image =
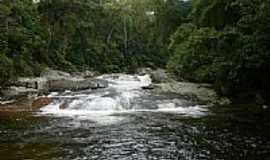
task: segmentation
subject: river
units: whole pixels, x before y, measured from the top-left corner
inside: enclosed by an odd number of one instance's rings
[[[141,88],[152,83],[149,76],[142,76],[118,74],[98,76],[110,83],[108,88],[75,92],[68,91],[61,93],[54,92],[49,95],[54,101],[49,105],[44,107],[39,111],[30,113],[20,113],[14,114],[0,113],[0,159],[7,160],[19,160],[23,159],[32,160],[89,160],[174,160],[181,159],[185,160],[224,159],[233,160],[252,159],[270,159],[270,124],[269,111],[256,108],[248,105],[224,107],[211,107],[197,103],[182,96],[165,93],[155,93],[150,90],[145,90]]]

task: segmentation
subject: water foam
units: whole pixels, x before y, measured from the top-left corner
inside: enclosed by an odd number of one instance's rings
[[[137,76],[122,74],[115,74],[113,75],[104,75],[97,78],[109,81],[109,87],[103,91],[89,94],[67,92],[63,95],[60,93],[51,93],[50,97],[58,99],[49,105],[41,109],[41,113],[40,114],[44,115],[63,116],[72,117],[78,119],[88,119],[97,122],[102,123],[106,123],[118,121],[124,119],[118,116],[112,116],[113,114],[118,113],[150,112],[162,112],[182,114],[195,117],[205,115],[207,110],[204,106],[180,106],[172,101],[169,104],[167,99],[165,103],[159,103],[163,101],[153,101],[153,105],[158,106],[154,109],[150,109],[139,105],[144,105],[137,102],[139,98],[144,100],[145,92],[140,88],[147,86],[151,84],[151,79],[149,75],[141,76]],[[71,98],[70,102],[65,104],[65,108],[60,109],[62,104],[63,106],[63,101]]]

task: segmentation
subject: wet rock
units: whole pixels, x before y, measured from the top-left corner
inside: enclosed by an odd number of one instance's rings
[[[37,78],[36,81],[37,79],[36,84],[37,82],[37,88],[36,88],[39,92],[43,93],[47,93],[49,91],[48,80],[43,78]]]
[[[4,99],[13,99],[19,97],[27,96],[30,97],[34,97],[38,95],[38,90],[36,89],[21,87],[17,87],[13,86],[9,88],[1,91],[1,94]]]
[[[76,77],[81,77],[87,79],[88,78],[92,78],[99,75],[99,73],[95,71],[91,71],[87,70],[83,72],[76,72],[71,74]]]
[[[167,72],[165,71],[167,70],[161,69],[153,70],[150,68],[141,68],[139,69],[135,72],[139,75],[146,75],[146,74],[150,75],[151,78],[154,83],[158,83],[170,81],[170,79]]]
[[[13,82],[12,86],[13,85],[19,87],[31,88],[36,89],[37,87],[36,81],[32,80],[34,79],[28,78],[19,78],[17,81]]]
[[[108,87],[108,82],[104,80],[100,79],[87,79],[80,77],[72,77],[67,73],[59,71],[53,70],[48,70],[43,73],[42,74],[43,77],[33,78],[19,78],[18,81],[14,82],[12,86],[9,88],[1,91],[0,95],[2,96],[4,100],[15,99],[18,97],[25,96],[30,96],[37,97],[37,95],[47,93],[53,91],[67,91],[65,90],[75,91],[87,89],[97,89],[104,88]]]
[[[44,86],[46,86],[48,91],[62,91],[69,90],[74,91],[88,89],[94,89],[105,88],[109,85],[108,84],[107,82],[103,80],[93,79],[89,79],[89,78],[94,76],[98,73],[94,72],[88,71],[72,74],[74,75],[72,76],[68,73],[60,71],[48,69],[41,74],[42,78],[47,79],[47,84]]]
[[[91,89],[98,89],[107,88],[108,86],[108,81],[100,79],[92,79],[93,87],[92,85]]]
[[[181,96],[196,97],[198,101],[199,101],[206,104],[216,104],[225,105],[230,104],[230,100],[226,98],[223,98],[219,97],[210,84],[200,84],[184,82],[171,82],[169,83],[165,83],[155,84],[155,90],[153,91],[160,93],[173,93],[181,95]]]
[[[1,96],[0,98],[0,105],[5,105],[10,104],[15,102],[15,100],[4,100]]]
[[[33,105],[29,102],[31,98],[34,99],[40,95],[46,94],[53,91],[67,91],[65,90],[75,91],[89,89],[97,89],[104,88],[108,87],[108,83],[106,80],[90,78],[85,78],[83,77],[93,76],[94,73],[90,73],[90,71],[86,71],[82,76],[72,76],[68,73],[55,70],[47,69],[41,73],[41,77],[33,78],[20,78],[15,82],[13,82],[12,86],[7,89],[0,91],[0,101],[3,101],[2,105],[5,105],[9,107],[14,107],[15,111],[17,107],[26,109],[25,108],[27,105],[29,111],[29,106],[35,108],[39,108],[48,104],[51,101],[48,99],[42,99],[34,101]],[[19,102],[18,99],[22,97],[28,99],[26,102],[26,100],[21,103],[21,99]],[[14,102],[15,103],[5,103],[8,102]]]
[[[153,90],[154,88],[154,86],[155,85],[151,84],[147,86],[143,86],[142,89],[145,90]]]
[[[36,89],[40,91],[46,91],[48,88],[47,83],[47,79],[43,78],[20,78],[16,81],[12,83],[14,84],[11,85],[18,87],[22,87],[27,88]]]
[[[224,97],[219,97],[216,101],[217,104],[222,105],[227,105],[231,104],[231,102],[228,98]]]
[[[156,70],[151,72],[150,75],[151,78],[154,83],[158,83],[171,81],[170,80],[170,79],[167,73],[164,69],[158,69]]]
[[[11,103],[4,104],[0,104],[0,111],[11,111],[16,112],[14,111],[18,112],[25,111],[30,111],[32,110],[31,107],[32,102],[28,99],[23,98],[25,99],[19,98],[21,99],[18,99],[15,101]]]
[[[104,80],[95,79],[91,79],[75,80],[71,80],[65,79],[63,80],[53,80],[49,81],[49,91],[62,91],[69,90],[73,91],[89,89],[95,89],[104,88],[108,87],[108,82]]]
[[[69,107],[69,104],[70,102],[66,100],[65,100],[60,104],[59,108],[62,110],[65,109]]]
[[[28,112],[35,111],[51,103],[53,101],[50,98],[46,97],[41,97],[37,98],[31,97],[20,97],[15,100],[11,101],[8,103],[0,103],[0,111],[8,111],[19,112],[23,111]]]
[[[32,109],[35,110],[39,109],[45,106],[50,104],[52,101],[52,99],[48,97],[42,97],[35,99],[32,103]]]
[[[154,71],[150,68],[140,68],[138,69],[137,69],[136,73],[141,76],[148,74],[149,75]]]
[[[66,79],[70,79],[72,77],[69,73],[61,71],[55,70],[53,70],[48,68],[46,69],[42,72],[40,76],[43,78],[47,79],[48,80],[53,80]]]
[[[113,79],[114,80],[119,79],[119,78],[121,74],[106,74],[101,76],[103,77],[101,78],[106,79]]]

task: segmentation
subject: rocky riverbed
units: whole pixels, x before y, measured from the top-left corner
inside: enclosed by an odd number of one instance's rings
[[[89,89],[95,90],[96,89],[105,88],[109,85],[105,80],[95,78],[98,74],[95,72],[90,72],[90,71],[75,73],[72,74],[55,70],[47,69],[41,73],[40,77],[28,78],[20,78],[12,83],[8,88],[1,91],[0,104],[0,110],[10,110],[17,111],[27,110],[31,111],[34,109],[39,109],[43,103],[45,105],[49,104],[43,102],[44,101],[50,101],[47,95],[52,92],[59,91],[59,92],[70,91],[75,91]],[[41,104],[37,104],[36,101],[42,101],[42,102]]]
[[[109,87],[108,86],[108,82],[106,79],[98,78],[101,76],[98,73],[89,71],[73,73],[72,74],[55,70],[47,69],[41,73],[40,77],[30,78],[20,78],[16,81],[11,84],[13,85],[6,89],[1,91],[0,104],[0,110],[30,110],[31,112],[33,108],[41,108],[39,104],[38,107],[32,103],[35,101],[46,98],[50,99],[46,96],[53,92],[77,91],[86,90],[95,90]],[[160,69],[156,70],[152,70],[147,68],[138,69],[137,76],[142,75],[149,75],[152,81],[152,83],[146,86],[141,87],[145,90],[152,90],[150,91],[157,94],[164,93],[178,95],[186,98],[201,104],[215,105],[213,104],[225,105],[230,103],[229,99],[223,97],[219,97],[210,84],[199,84],[184,82],[178,82],[174,80],[167,74],[165,70]],[[117,78],[120,75],[116,74],[110,76],[113,78]]]
[[[156,160],[160,159],[173,160],[177,159],[190,160],[201,160],[222,159],[226,160],[237,159],[267,159],[269,155],[270,144],[269,117],[269,110],[252,106],[216,106],[215,104],[219,98],[209,85],[180,82],[173,82],[168,79],[164,79],[159,82],[152,83],[153,76],[146,74],[138,74],[134,75],[122,74],[97,75],[94,79],[106,81],[109,86],[96,89],[72,90],[52,92],[45,96],[32,97],[26,101],[17,99],[17,101],[3,104],[10,109],[0,111],[0,158],[7,160],[23,159],[62,160],[70,159],[79,160],[106,160],[123,159]],[[13,106],[17,103],[16,108]]]

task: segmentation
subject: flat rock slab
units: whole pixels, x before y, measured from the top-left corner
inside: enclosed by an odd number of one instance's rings
[[[0,103],[0,111],[3,112],[29,112],[36,111],[45,106],[51,103],[53,101],[48,97],[43,97],[33,98],[23,97],[16,100],[17,101],[12,101],[9,103]]]
[[[219,97],[217,93],[216,93],[214,89],[212,89],[212,85],[208,84],[201,84],[185,82],[172,82],[168,83],[165,83],[155,84],[154,92],[164,93],[168,92],[177,94],[185,96],[196,97],[198,100],[199,101],[206,104],[220,104],[222,105],[230,103],[230,102],[227,98]]]
[[[104,88],[108,87],[108,82],[104,80],[94,79],[76,80],[69,80],[66,79],[62,80],[54,80],[48,81],[48,89],[50,92],[53,91],[64,91],[68,90],[73,91],[89,89],[93,89]]]
[[[13,86],[5,90],[3,90],[1,91],[1,95],[2,95],[4,99],[18,99],[16,98],[27,96],[34,97],[38,95],[38,91],[37,89],[22,87],[17,87]]]

